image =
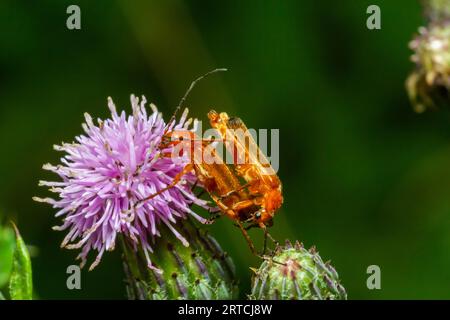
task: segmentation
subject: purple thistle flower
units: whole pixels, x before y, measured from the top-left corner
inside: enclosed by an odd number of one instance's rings
[[[139,200],[147,197],[166,187],[183,168],[188,159],[182,161],[161,155],[171,152],[172,146],[160,151],[158,147],[165,132],[169,130],[196,130],[197,120],[193,120],[193,128],[189,129],[193,119],[187,120],[187,108],[178,123],[173,122],[166,125],[155,106],[151,104],[152,114],[148,115],[145,108],[146,98],[139,99],[132,94],[131,101],[133,114],[128,116],[123,111],[119,116],[111,98],[107,99],[112,118],[105,120],[98,119],[96,125],[89,114],[85,113],[84,134],[76,137],[76,142],[70,144],[64,143],[54,148],[67,154],[61,158],[61,164],[56,166],[45,164],[43,168],[58,174],[62,181],[58,182],[39,181],[41,186],[46,186],[59,195],[59,200],[34,197],[34,201],[45,202],[60,210],[56,213],[56,217],[64,216],[63,225],[54,227],[54,230],[69,230],[60,247],[71,249],[82,249],[77,259],[81,259],[81,266],[85,265],[89,251],[94,250],[99,253],[89,269],[97,267],[105,251],[114,251],[117,235],[121,234],[132,241],[136,249],[140,246],[144,251],[149,268],[153,268],[149,254],[153,252],[151,244],[160,234],[157,227],[161,224],[165,224],[185,246],[189,245],[187,241],[173,226],[177,221],[190,215],[203,223],[207,221],[190,209],[190,205],[194,204],[207,208],[207,202],[196,197],[191,190],[196,178],[194,174],[188,174],[174,187],[147,201],[138,203]]]

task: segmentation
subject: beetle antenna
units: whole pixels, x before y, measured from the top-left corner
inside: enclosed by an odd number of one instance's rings
[[[214,73],[225,71],[229,70],[225,68],[217,68],[206,73],[196,79],[192,82],[182,98],[181,99],[172,116],[169,122],[168,123],[168,127],[175,119],[176,115],[179,111],[183,105],[188,96],[197,83],[198,82],[204,78]]]

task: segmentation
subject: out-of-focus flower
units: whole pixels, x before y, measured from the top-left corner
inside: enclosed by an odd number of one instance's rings
[[[76,142],[54,146],[56,150],[66,152],[58,166],[46,164],[42,167],[59,175],[61,181],[55,182],[41,181],[39,185],[50,187],[50,191],[57,193],[60,199],[34,197],[34,200],[51,204],[54,208],[58,208],[57,217],[64,217],[62,225],[53,228],[57,230],[69,230],[60,246],[70,249],[82,249],[78,257],[83,267],[91,250],[97,251],[97,257],[90,267],[90,271],[99,263],[103,254],[114,249],[118,234],[131,241],[135,250],[142,249],[148,268],[154,268],[150,256],[153,241],[160,236],[160,226],[165,225],[183,245],[188,246],[188,239],[182,236],[174,226],[178,220],[191,216],[202,222],[206,221],[189,208],[193,204],[206,207],[206,202],[197,198],[192,191],[192,186],[196,179],[193,174],[188,174],[174,187],[147,201],[138,201],[155,193],[170,184],[175,176],[183,169],[183,161],[164,156],[171,153],[172,145],[160,151],[159,146],[164,133],[171,130],[195,130],[197,125],[196,119],[191,127],[192,119],[187,120],[187,109],[178,123],[173,122],[166,125],[155,106],[151,104],[152,113],[148,115],[145,106],[146,100],[144,96],[140,102],[138,98],[131,95],[132,115],[127,116],[125,112],[118,114],[110,97],[108,103],[112,118],[104,120],[98,119],[96,125],[89,114],[85,113],[84,134],[76,137]]]
[[[415,69],[407,79],[406,85],[409,96],[416,112],[422,112],[429,108],[433,108],[442,105],[447,105],[450,98],[450,0],[424,1],[426,15],[429,21],[428,26],[419,28],[419,33],[410,43],[410,48],[415,51],[411,58],[416,65]]]
[[[428,21],[441,21],[445,19],[450,19],[450,0],[422,0],[424,8],[425,17],[426,17]]]
[[[166,226],[161,227],[161,237],[156,240],[155,249],[152,255],[152,261],[156,267],[165,270],[163,274],[146,268],[141,250],[135,251],[129,243],[129,239],[123,239],[124,267],[127,286],[127,295],[129,299],[150,300],[184,299],[195,300],[210,300],[237,299],[238,290],[234,265],[230,257],[221,248],[217,241],[205,231],[196,227],[191,218],[178,221],[176,226],[183,237],[189,240],[189,247],[183,246]]]
[[[266,259],[256,271],[253,279],[252,292],[250,296],[251,299],[266,300],[344,300],[348,298],[344,288],[340,283],[338,275],[335,269],[328,263],[324,263],[314,247],[309,250],[305,249],[302,244],[296,242],[294,246],[287,240],[284,247],[278,246],[272,258]]]

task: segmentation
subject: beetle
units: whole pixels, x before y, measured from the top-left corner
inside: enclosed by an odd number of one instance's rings
[[[264,246],[263,253],[265,253],[267,236],[276,242],[267,232],[267,226],[271,225],[273,215],[282,204],[281,183],[276,174],[270,175],[262,174],[263,162],[259,160],[254,164],[226,164],[211,145],[215,140],[198,138],[193,131],[179,129],[175,130],[171,129],[171,125],[187,96],[197,82],[212,73],[227,69],[215,69],[193,81],[177,107],[168,124],[159,148],[161,151],[172,145],[179,147],[177,151],[181,150],[181,154],[176,152],[166,156],[177,157],[186,155],[182,152],[189,152],[189,163],[175,176],[170,184],[151,195],[136,202],[135,207],[174,187],[181,182],[184,175],[194,172],[198,180],[217,206],[221,213],[233,220],[240,229],[246,240],[253,254],[261,257],[257,252],[253,243],[246,230],[253,226],[258,226],[265,230]],[[225,144],[228,148],[230,143],[234,143],[237,149],[244,153],[247,157],[254,158],[255,154],[251,152],[234,136],[227,137],[231,130],[239,128],[247,130],[242,121],[228,118],[227,113],[221,113],[222,119],[216,111],[211,111],[208,115],[213,128],[217,128],[223,140],[229,139]],[[208,153],[209,161],[203,161],[206,150]],[[254,140],[251,140],[252,146],[257,146]],[[183,117],[187,115],[187,108]],[[247,183],[242,183],[242,179]]]
[[[211,126],[217,130],[221,135],[227,149],[234,157],[234,167],[237,174],[244,179],[246,183],[241,188],[247,188],[250,196],[253,200],[254,204],[260,207],[254,214],[250,222],[264,229],[272,224],[272,220],[274,215],[281,206],[283,202],[282,189],[282,184],[276,173],[263,153],[258,146],[242,120],[236,117],[230,118],[226,112],[218,113],[212,109],[208,114]]]
[[[196,161],[194,156],[173,179],[170,184],[151,195],[136,202],[135,207],[174,187],[182,181],[183,176],[193,171],[198,181],[214,202],[222,214],[233,220],[240,229],[244,236],[253,254],[259,256],[251,239],[248,234],[244,223],[249,221],[259,209],[253,198],[246,188],[242,188],[241,182],[236,174],[229,165],[225,164],[217,154],[213,147],[208,154],[213,160],[211,163],[203,161]],[[209,140],[201,141],[203,140],[192,138],[194,139],[184,139],[177,141],[172,141],[175,145],[184,144],[189,145],[191,154],[195,154],[198,148],[194,143],[200,141],[200,150],[202,151],[209,147],[211,142]],[[186,131],[173,131],[168,133],[175,140],[177,137],[186,136]],[[205,223],[212,223],[217,216],[205,221]],[[192,137],[193,132],[188,132]],[[181,150],[186,150],[186,148],[181,148]]]

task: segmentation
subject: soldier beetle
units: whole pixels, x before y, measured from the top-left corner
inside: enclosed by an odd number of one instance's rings
[[[181,146],[178,150],[190,152],[190,162],[177,174],[169,185],[155,193],[137,202],[136,206],[176,186],[187,173],[194,172],[199,182],[217,206],[221,213],[233,220],[242,232],[253,254],[259,256],[251,239],[247,232],[250,227],[257,226],[264,229],[265,233],[263,254],[265,253],[267,235],[275,242],[267,231],[267,226],[271,226],[274,213],[279,209],[283,200],[281,192],[281,182],[275,173],[269,175],[266,170],[273,171],[270,165],[266,165],[264,159],[255,141],[250,139],[251,149],[232,131],[238,129],[247,132],[247,128],[239,118],[230,118],[224,113],[219,114],[211,110],[208,115],[213,128],[217,129],[227,149],[236,150],[246,158],[253,160],[240,164],[225,164],[210,144],[216,140],[198,138],[193,131],[174,129],[170,126],[174,123],[176,114],[181,108],[188,95],[198,81],[210,74],[221,71],[226,71],[226,69],[216,69],[209,72],[193,81],[180,102],[170,120],[160,146],[161,151],[170,145]],[[164,155],[175,157],[184,155],[178,154]],[[207,149],[208,161],[203,160]],[[187,116],[187,108],[182,116]]]

